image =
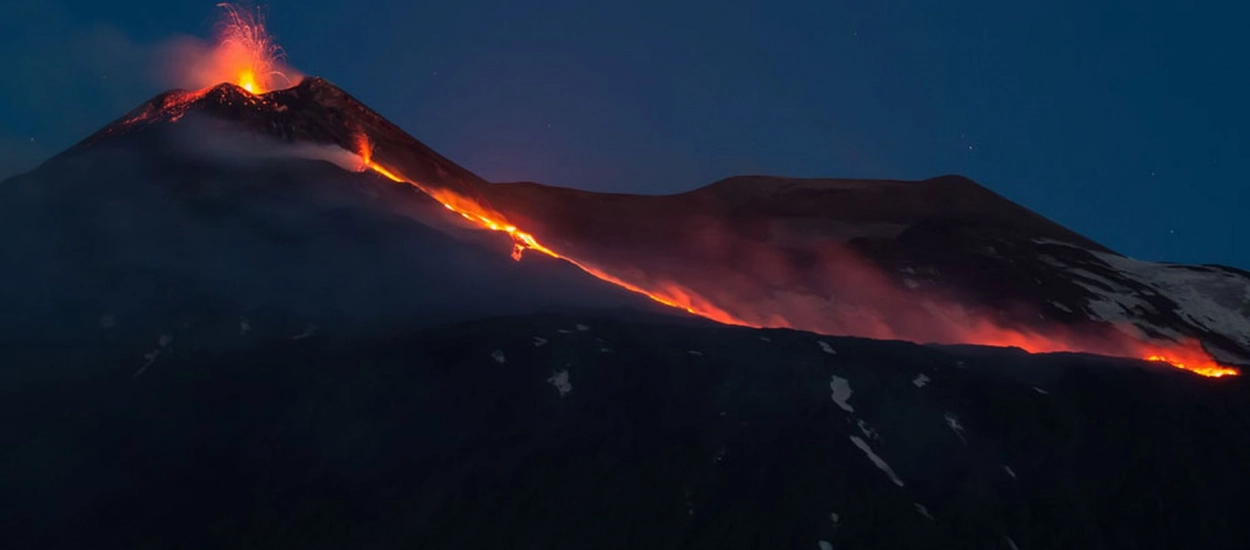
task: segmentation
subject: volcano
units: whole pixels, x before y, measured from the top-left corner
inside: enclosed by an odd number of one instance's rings
[[[475,225],[507,233],[515,243],[516,258],[527,248],[567,261],[594,276],[667,305],[723,323],[925,343],[1013,346],[1034,352],[1081,352],[1156,360],[1215,377],[1238,372],[1231,366],[1250,362],[1250,274],[1232,268],[1148,263],[1126,258],[962,177],[950,176],[917,182],[784,179],[765,177],[735,177],[686,193],[668,196],[600,194],[528,183],[492,184],[438,154],[324,79],[310,78],[289,89],[257,95],[229,83],[197,92],[173,91],[157,97],[79,144],[70,153],[172,124],[187,116],[206,116],[287,143],[319,145],[359,154],[361,168],[414,186]]]
[[[1250,491],[1243,469],[1250,456],[1250,387],[1236,368],[1250,363],[1250,274],[1232,268],[1154,263],[1129,259],[959,176],[912,182],[736,177],[670,197],[603,194],[525,183],[489,183],[431,149],[323,78],[305,78],[293,87],[258,94],[233,84],[161,94],[31,172],[1,182],[0,410],[7,449],[0,457],[0,528],[24,547],[304,547],[959,548],[1240,547],[1250,535],[1230,514]]]

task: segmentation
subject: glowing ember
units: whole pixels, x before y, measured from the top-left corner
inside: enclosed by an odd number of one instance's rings
[[[224,82],[232,83],[253,94],[260,94],[297,85],[303,77],[283,63],[283,51],[268,33],[260,10],[245,10],[225,3],[217,5],[224,11],[214,44],[184,43],[176,47],[171,60],[170,69],[174,74],[177,85],[191,89],[207,88]]]
[[[435,188],[407,179],[392,169],[378,164],[373,157],[373,147],[367,136],[362,133],[357,136],[357,151],[363,162],[363,166],[393,181],[413,185],[475,225],[488,229],[507,233],[514,241],[513,258],[519,261],[524,250],[534,250],[555,258],[563,259],[597,278],[648,297],[659,303],[726,324],[764,328],[764,326],[743,320],[676,284],[663,284],[645,288],[583,261],[563,255],[538,242],[534,236],[517,228],[501,214],[478,202],[445,189]],[[1132,340],[1127,337],[1115,338],[1105,335],[1096,340],[1085,334],[1056,334],[1049,336],[996,326],[984,320],[966,320],[958,334],[950,334],[947,343],[961,343],[982,345],[1018,347],[1032,353],[1059,352],[1083,352],[1114,356],[1136,357],[1166,364],[1209,377],[1236,376],[1240,371],[1220,365],[1210,357],[1196,340],[1188,340],[1168,347]],[[807,328],[793,325],[782,317],[775,317],[766,325],[770,328]],[[898,338],[895,334],[887,333],[879,337]]]

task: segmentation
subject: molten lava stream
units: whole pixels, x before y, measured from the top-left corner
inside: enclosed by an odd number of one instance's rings
[[[529,249],[566,261],[595,277],[615,285],[645,296],[659,303],[726,324],[745,326],[755,326],[709,304],[698,304],[695,299],[676,289],[666,291],[651,291],[625,281],[604,271],[572,258],[562,255],[538,242],[536,238],[507,221],[503,215],[457,193],[424,185],[406,178],[372,160],[372,146],[366,135],[360,134],[357,140],[358,154],[363,162],[363,166],[395,182],[412,185],[436,200],[449,210],[455,212],[476,225],[491,230],[504,232],[511,236],[514,242],[513,258],[519,260],[523,251]]]
[[[513,258],[519,260],[523,251],[529,249],[566,261],[594,277],[650,298],[656,302],[725,324],[765,328],[746,321],[693,296],[679,288],[661,289],[645,289],[588,264],[561,254],[539,243],[536,238],[512,224],[501,214],[473,200],[450,191],[431,187],[411,180],[373,161],[371,141],[363,133],[358,136],[358,154],[363,162],[362,170],[367,168],[395,182],[412,185],[474,224],[487,229],[504,232],[511,236],[515,244]],[[1237,376],[1240,371],[1217,364],[1195,340],[1168,349],[1134,341],[1137,358],[1164,363],[1208,377]],[[1025,334],[1012,331],[1009,338],[994,337],[987,341],[951,342],[990,345],[1008,345],[1018,347],[1032,353],[1064,351],[1092,351],[1086,347],[1074,345],[1035,334]],[[794,328],[787,325],[769,328]]]

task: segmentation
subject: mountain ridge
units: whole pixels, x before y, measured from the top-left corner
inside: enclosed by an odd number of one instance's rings
[[[943,548],[1245,548],[1250,526],[1235,513],[1250,488],[1250,379],[1204,378],[1124,348],[1096,347],[1113,330],[1137,330],[1150,343],[1197,335],[1208,348],[1227,346],[1235,363],[1250,287],[1238,272],[1141,262],[1033,232],[1027,219],[1012,233],[973,215],[926,217],[933,204],[920,192],[865,212],[854,205],[876,200],[847,186],[828,219],[807,219],[816,202],[800,199],[784,217],[746,200],[727,205],[716,193],[654,199],[488,184],[434,153],[404,145],[416,139],[370,119],[326,83],[250,98],[229,87],[161,96],[85,143],[0,187],[0,419],[0,532],[21,548],[451,548],[568,549]],[[1089,341],[1079,352],[1025,353],[1026,346],[936,345],[777,328],[730,327],[668,307],[586,274],[586,267],[532,252],[514,262],[515,233],[485,230],[419,187],[395,183],[422,173],[434,191],[471,187],[545,243],[634,281],[680,283],[744,315],[789,314],[827,332],[952,330],[967,325],[1036,327],[1043,316]],[[364,152],[394,176],[360,165]],[[360,134],[375,146],[358,150]]]
[[[1237,302],[1214,311],[1211,304],[1227,299],[1229,285],[1250,286],[1236,271],[1206,269],[1202,285],[1147,280],[1166,271],[1142,268],[1136,276],[1123,273],[1122,256],[966,178],[947,175],[909,183],[896,180],[794,179],[756,176],[728,178],[688,192],[664,196],[602,194],[531,184],[491,184],[441,155],[325,79],[309,78],[292,88],[254,95],[228,83],[196,92],[172,91],[158,96],[74,147],[83,148],[157,124],[174,124],[188,115],[225,120],[285,142],[327,145],[363,159],[362,168],[413,184],[470,220],[510,234],[516,243],[515,255],[528,248],[567,259],[594,276],[643,292],[662,302],[725,322],[920,342],[1024,345],[1033,351],[1081,350],[1142,357],[1183,353],[1137,350],[1145,344],[1165,351],[1180,345],[1191,362],[1201,353],[1193,343],[1217,347],[1220,361],[1250,364],[1250,321],[1236,321]],[[1220,298],[1189,295],[1189,289],[1218,285]],[[1184,313],[1191,303],[1201,303],[1202,314]]]

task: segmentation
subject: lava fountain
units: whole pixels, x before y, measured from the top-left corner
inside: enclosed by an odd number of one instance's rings
[[[208,88],[224,82],[234,83],[251,94],[260,94],[297,85],[302,79],[302,75],[286,64],[284,52],[267,30],[263,15],[259,9],[246,9],[223,3],[217,6],[224,11],[216,27],[215,38],[210,44],[189,38],[173,44],[168,52],[167,71],[177,87],[193,90]]]

